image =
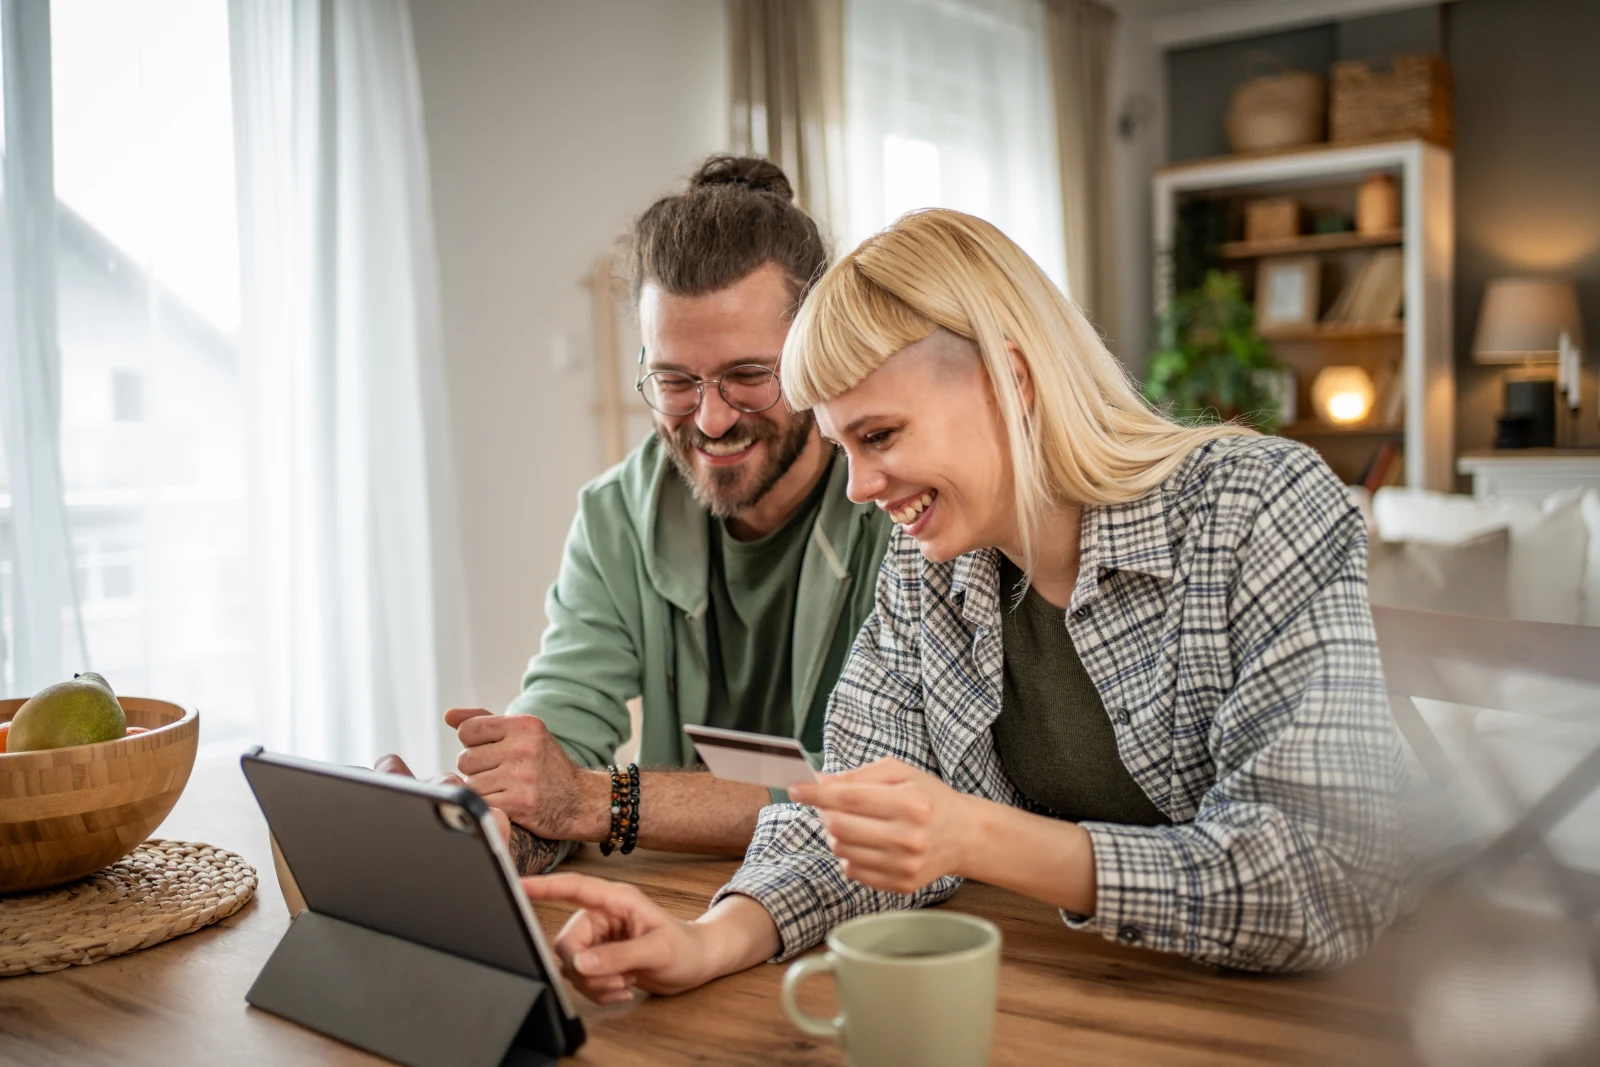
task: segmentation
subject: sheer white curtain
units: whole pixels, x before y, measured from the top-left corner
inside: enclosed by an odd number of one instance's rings
[[[22,113],[6,164],[24,173],[30,247],[5,289],[12,300],[0,329],[25,328],[27,344],[0,348],[7,372],[0,413],[16,484],[0,520],[20,535],[8,542],[0,528],[0,579],[8,568],[19,598],[0,597],[0,615],[15,636],[8,684],[22,695],[83,668],[99,671],[123,694],[160,697],[200,707],[204,741],[234,748],[256,733],[255,669],[250,638],[245,474],[236,340],[238,293],[226,7],[222,0],[22,0],[7,7],[7,48],[22,50],[7,108]],[[27,595],[49,585],[53,604]]]
[[[1020,244],[1062,288],[1067,286],[1063,245],[1059,162],[1044,9],[1041,0],[846,0],[845,61],[850,247],[909,209],[930,206],[951,207],[988,219]]]
[[[74,578],[60,458],[61,366],[56,307],[56,209],[53,168],[49,7],[20,0],[0,0],[0,32],[3,36],[4,161],[0,189],[5,208],[0,218],[0,428],[5,463],[0,475],[0,589],[0,693],[25,696],[89,666]]]
[[[417,68],[404,0],[289,0],[273,4],[234,0],[230,4],[243,298],[242,334],[251,457],[257,636],[263,664],[259,688],[268,745],[321,758],[367,763],[383,751],[399,751],[421,771],[438,766],[446,734],[438,719],[461,677],[453,507],[449,502],[437,284]]]

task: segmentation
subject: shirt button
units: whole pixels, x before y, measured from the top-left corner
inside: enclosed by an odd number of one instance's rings
[[[1072,613],[1073,619],[1081,621],[1089,617],[1092,611],[1091,606],[1085,605],[1075,609]]]
[[[1126,725],[1130,723],[1131,717],[1128,711],[1122,708],[1119,708],[1114,711],[1113,718],[1118,725]]]
[[[1142,931],[1136,926],[1129,924],[1121,926],[1117,933],[1117,939],[1124,943],[1131,945],[1138,944],[1142,939]]]

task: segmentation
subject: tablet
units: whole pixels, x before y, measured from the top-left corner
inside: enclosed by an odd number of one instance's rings
[[[796,738],[759,734],[720,728],[685,724],[682,729],[691,739],[700,758],[715,777],[784,790],[796,784],[817,781],[817,776],[809,761],[804,746]]]
[[[467,787],[435,785],[406,777],[267,753],[258,747],[243,755],[241,766],[310,911],[544,983],[555,993],[564,1047],[555,1055],[572,1054],[584,1040],[584,1031],[554,957],[518,881],[513,862],[483,800]]]

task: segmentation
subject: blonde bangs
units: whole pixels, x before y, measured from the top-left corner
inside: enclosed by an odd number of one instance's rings
[[[1061,504],[1092,506],[1127,502],[1156,490],[1195,447],[1217,438],[1255,432],[1241,424],[1183,425],[1154,410],[1092,325],[1027,254],[988,221],[937,207],[908,213],[838,262],[824,276],[795,317],[783,351],[781,374],[784,393],[795,410],[806,410],[854,388],[895,353],[943,328],[977,345],[1005,425],[1013,468],[1015,502],[1027,572],[1050,511]],[[1013,345],[1030,370],[1034,396],[1029,405],[1014,373],[1008,347]]]
[[[785,342],[780,363],[782,391],[792,410],[804,412],[853,388],[898,351],[932,333],[937,325],[867,277],[858,259],[878,240],[872,238],[827,271],[797,313]]]

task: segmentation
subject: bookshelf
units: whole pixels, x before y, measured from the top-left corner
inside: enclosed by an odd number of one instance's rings
[[[1309,234],[1287,239],[1250,241],[1244,240],[1224,242],[1219,250],[1222,259],[1244,259],[1270,255],[1297,254],[1399,245],[1403,243],[1402,231],[1395,230],[1376,234],[1338,233],[1332,234]]]
[[[1170,272],[1165,269],[1182,208],[1197,200],[1211,201],[1233,230],[1215,249],[1215,266],[1240,273],[1252,294],[1263,263],[1277,256],[1314,257],[1320,277],[1317,321],[1295,326],[1277,325],[1260,330],[1281,360],[1296,372],[1297,418],[1278,432],[1316,447],[1346,482],[1354,482],[1367,470],[1380,450],[1401,452],[1404,484],[1449,492],[1454,483],[1454,386],[1451,300],[1453,251],[1452,159],[1448,150],[1416,139],[1345,146],[1322,146],[1265,155],[1214,158],[1164,167],[1153,178],[1158,311],[1170,300]],[[1400,228],[1378,233],[1306,233],[1275,240],[1242,240],[1243,203],[1257,199],[1292,196],[1308,214],[1352,214],[1357,190],[1369,173],[1391,174],[1399,192]],[[1380,392],[1370,421],[1354,427],[1323,425],[1313,416],[1309,386],[1320,368],[1334,364],[1364,366],[1377,384]],[[1354,322],[1321,321],[1349,304],[1349,291],[1375,256],[1388,255],[1391,269],[1397,253],[1404,309],[1396,321]]]
[[[1322,423],[1314,419],[1300,419],[1292,424],[1280,428],[1279,433],[1283,436],[1299,439],[1310,439],[1322,437],[1331,437],[1387,439],[1403,439],[1405,434],[1404,427],[1370,426],[1345,426]]]
[[[1285,342],[1308,341],[1360,341],[1381,338],[1399,338],[1405,335],[1404,321],[1395,323],[1355,324],[1323,323],[1302,327],[1277,326],[1264,328],[1258,331],[1267,341]]]

